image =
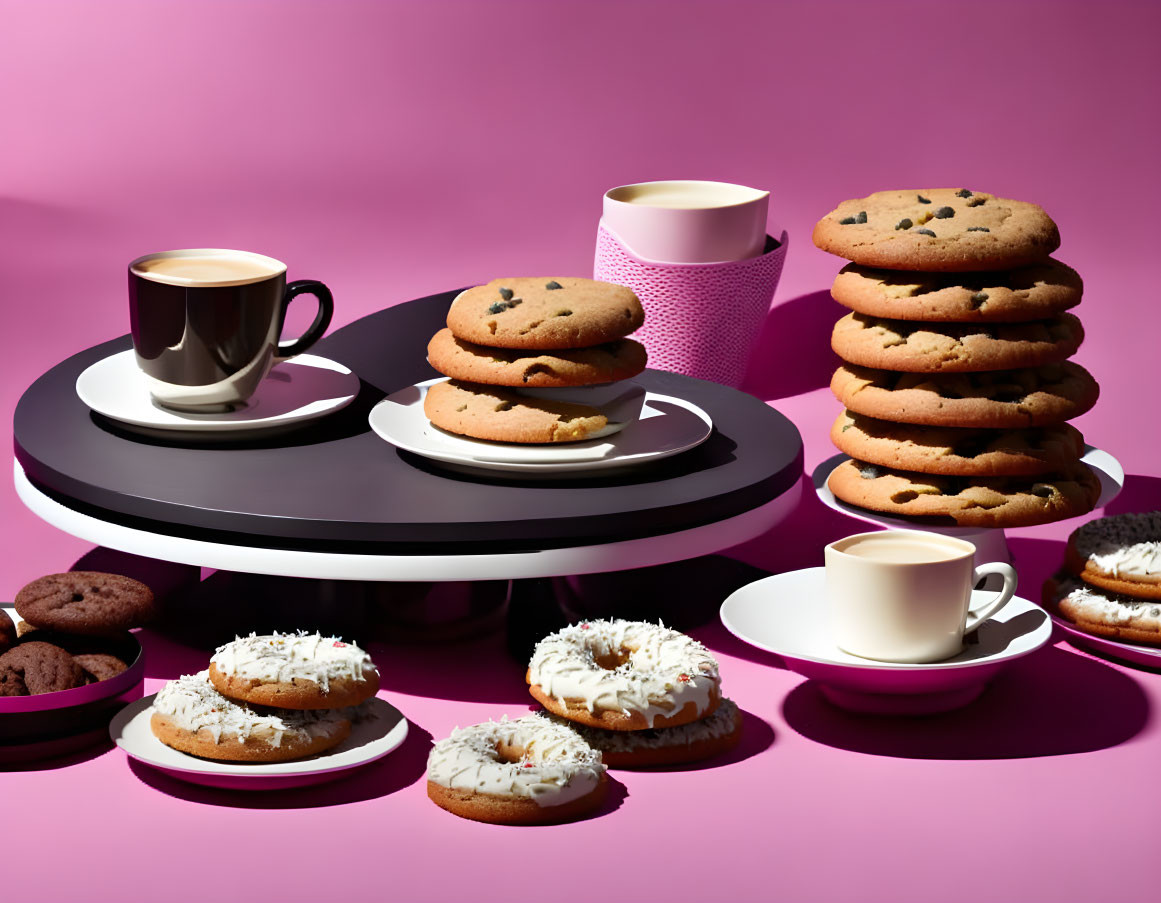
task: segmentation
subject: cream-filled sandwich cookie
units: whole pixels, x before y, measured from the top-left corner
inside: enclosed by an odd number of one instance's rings
[[[702,719],[715,711],[720,701],[720,677],[717,661],[703,645],[684,634],[658,624],[621,620],[595,620],[582,622],[549,635],[535,646],[526,677],[532,695],[549,711],[571,721],[609,730],[638,730],[676,726]]]
[[[379,687],[379,674],[369,655],[359,647],[338,638],[306,633],[282,634],[276,632],[269,635],[254,635],[237,639],[218,648],[210,662],[209,679],[220,692],[233,699],[249,703],[293,709],[323,709],[357,705],[375,695]]]
[[[1055,575],[1044,584],[1043,601],[1047,607],[1054,607],[1078,629],[1085,632],[1118,640],[1144,643],[1156,646],[1161,645],[1161,600],[1154,598],[1140,598],[1090,585],[1065,571]]]
[[[427,795],[442,808],[467,819],[500,824],[545,824],[570,820],[587,814],[599,806],[604,796],[605,770],[600,753],[583,741],[573,730],[539,715],[531,715],[512,721],[488,722],[454,730],[451,736],[436,743],[428,756]]]
[[[1142,598],[1161,599],[1161,510],[1142,513],[1128,513],[1096,519],[1080,527],[1070,536],[1066,552],[1066,560],[1071,570],[1089,584],[1114,592]]]
[[[206,670],[194,675],[186,675],[165,685],[153,700],[151,726],[153,734],[163,743],[182,752],[205,758],[230,761],[271,762],[287,761],[319,753],[342,742],[350,733],[350,720],[334,712],[279,710],[257,711],[223,696],[210,682]]]

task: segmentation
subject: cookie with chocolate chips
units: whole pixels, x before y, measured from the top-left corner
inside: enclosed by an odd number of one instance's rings
[[[1069,424],[1019,430],[990,430],[910,425],[891,422],[843,411],[833,424],[830,435],[837,448],[852,457],[873,464],[924,473],[954,476],[1035,476],[1074,468],[1084,451],[1083,435]]]
[[[447,326],[455,337],[478,345],[519,350],[550,350],[584,348],[615,341],[637,330],[644,322],[644,311],[636,295],[624,286],[576,277],[514,277],[499,279],[464,291],[453,301],[447,316]]]
[[[832,333],[832,348],[844,361],[858,365],[897,371],[931,373],[961,373],[1033,367],[1066,361],[1077,350],[1083,340],[1084,332],[1079,319],[1066,313],[1052,319],[1032,322],[987,324],[929,323],[879,318],[860,313],[849,313],[837,322]]]
[[[1082,415],[1094,405],[1099,394],[1098,384],[1084,368],[1071,361],[1034,368],[988,372],[939,374],[907,373],[848,365],[839,368],[831,380],[831,390],[848,410],[883,420],[923,425],[997,429],[1017,429],[1061,423]]]
[[[477,345],[455,337],[451,330],[444,328],[434,336],[428,346],[428,361],[438,372],[455,379],[491,385],[515,387],[546,388],[585,386],[624,380],[637,375],[646,367],[647,355],[644,346],[631,339],[622,339],[586,348],[545,351],[521,351]]]
[[[1050,258],[1044,263],[1007,271],[947,274],[884,270],[849,264],[842,269],[832,285],[831,294],[837,302],[857,312],[877,317],[918,321],[974,323],[993,322],[1023,322],[1053,317],[1078,305],[1082,298],[1083,284],[1076,270]]]
[[[424,413],[434,425],[451,433],[498,442],[529,444],[570,442],[588,439],[608,425],[608,418],[595,408],[584,405],[527,397],[507,388],[450,380],[430,385],[424,400]]]
[[[917,270],[927,272],[960,272],[1004,270],[1041,263],[1061,244],[1057,226],[1039,206],[971,190],[949,188],[876,192],[865,198],[844,201],[815,225],[812,240],[821,249],[864,266],[895,270]]]
[[[148,622],[154,616],[154,595],[147,586],[128,577],[98,572],[74,571],[41,577],[22,588],[15,597],[15,607],[20,616],[35,628],[79,634],[105,636],[115,635]]]
[[[853,506],[902,518],[921,518],[922,522],[974,527],[1011,527],[1041,524],[1081,515],[1092,510],[1100,494],[1100,483],[1090,469],[1082,464],[1064,472],[1036,477],[955,477],[924,474],[893,469],[851,459],[844,462],[832,471],[827,484],[836,498]]]

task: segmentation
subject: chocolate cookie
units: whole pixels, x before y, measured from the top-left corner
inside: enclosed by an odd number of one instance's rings
[[[1060,239],[1056,224],[1036,204],[999,198],[988,194],[951,188],[877,192],[866,198],[845,201],[816,224],[812,236],[817,247],[864,266],[931,272],[953,272],[1003,270],[1043,262],[1059,245]]]
[[[1142,513],[1128,513],[1096,519],[1081,526],[1070,536],[1066,551],[1066,562],[1070,570],[1078,575],[1087,583],[1109,591],[1144,598],[1161,599],[1161,510]]]
[[[1043,589],[1043,601],[1046,607],[1055,609],[1078,629],[1085,632],[1116,639],[1161,646],[1161,600],[1154,598],[1140,598],[1090,585],[1066,572],[1060,572],[1046,582]]]
[[[154,599],[152,591],[142,583],[127,577],[97,572],[76,571],[42,577],[26,585],[16,596],[15,607],[22,618],[34,627],[88,635],[109,635],[140,626],[150,620],[154,613]]]
[[[0,656],[0,695],[27,695],[22,692],[12,692],[22,684],[29,696],[75,688],[84,684],[84,673],[68,652],[50,643],[28,641],[15,646]]]
[[[936,522],[973,527],[1014,527],[1048,523],[1084,514],[1092,510],[1100,494],[1099,481],[1086,466],[1080,465],[1068,473],[1047,475],[1041,478],[966,478],[931,475],[895,470],[849,459],[836,467],[828,479],[828,486],[835,497],[854,506],[898,517],[932,519]]]
[[[1065,361],[1078,349],[1084,334],[1080,321],[1069,313],[1049,320],[1007,324],[976,324],[930,323],[882,319],[859,313],[850,313],[837,322],[832,333],[832,348],[844,361],[861,366],[908,372],[941,373],[974,372],[1033,367]]]
[[[15,643],[18,637],[17,627],[6,610],[0,609],[0,653],[2,653]]]
[[[89,654],[74,655],[73,660],[84,671],[86,678],[86,683],[93,683],[109,679],[127,670],[128,665],[118,657],[109,654],[97,653],[87,653]]]
[[[547,388],[584,386],[624,380],[637,375],[645,368],[647,356],[644,346],[630,339],[622,339],[592,347],[543,352],[513,350],[477,345],[455,337],[450,329],[444,328],[433,337],[427,349],[429,363],[441,373],[455,379],[484,384],[514,387]]]
[[[594,408],[582,405],[524,397],[509,389],[452,381],[433,384],[428,390],[424,400],[424,412],[434,425],[449,432],[492,441],[527,444],[583,441],[607,426],[608,418]]]
[[[1097,384],[1086,370],[1071,361],[1037,368],[975,373],[936,374],[904,373],[847,365],[838,369],[831,381],[831,391],[851,411],[880,419],[902,423],[979,428],[1014,429],[1055,424],[1080,416],[1094,405],[1100,392]]]
[[[644,311],[635,294],[628,288],[610,283],[572,277],[546,278],[515,277],[494,280],[485,285],[466,290],[453,301],[447,316],[447,325],[457,338],[481,345],[511,349],[551,350],[580,348],[603,344],[626,336],[641,326],[644,320]]]
[[[897,319],[942,322],[1020,322],[1049,318],[1077,305],[1081,300],[1083,288],[1080,276],[1071,268],[1050,258],[1043,263],[1008,271],[953,274],[938,274],[877,269],[848,264],[836,277],[831,293],[836,301],[858,312],[872,316]]]
[[[954,476],[1033,476],[1066,470],[1075,466],[1084,451],[1084,441],[1080,432],[1068,424],[1020,430],[990,430],[921,426],[893,423],[845,411],[839,415],[831,429],[831,440],[841,451],[861,461],[916,472]]]

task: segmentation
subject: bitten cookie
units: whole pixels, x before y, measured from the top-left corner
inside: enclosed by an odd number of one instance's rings
[[[837,322],[832,333],[832,348],[844,361],[861,366],[908,372],[942,373],[987,371],[1034,367],[1066,361],[1080,347],[1084,334],[1080,321],[1069,313],[1049,320],[1010,324],[975,324],[929,323],[882,319],[858,313],[849,313]]]
[[[644,320],[644,311],[635,294],[628,288],[610,283],[572,277],[544,278],[515,277],[493,280],[486,285],[465,290],[453,302],[447,315],[447,325],[456,337],[476,344],[511,349],[553,350],[589,347],[622,338],[639,328]]]
[[[204,671],[194,675],[186,675],[165,685],[155,698],[152,706],[151,731],[163,743],[187,754],[215,760],[254,762],[281,762],[316,754],[336,746],[350,734],[350,720],[330,711],[295,711],[278,709],[259,712],[225,697],[214,688]]]
[[[28,641],[11,648],[0,656],[0,695],[37,695],[80,687],[85,683],[83,671],[68,652],[50,643]]]
[[[848,365],[838,368],[831,382],[832,393],[851,411],[880,419],[903,423],[977,428],[1014,429],[1060,423],[1080,416],[1094,405],[1099,394],[1097,383],[1086,370],[1072,361],[1035,368],[977,373],[937,374],[904,373]]]
[[[239,638],[218,648],[210,661],[208,676],[217,690],[231,699],[252,704],[300,710],[313,709],[329,709],[357,705],[374,696],[379,688],[379,674],[369,655],[358,646],[316,633],[276,634]]]
[[[828,479],[828,486],[836,498],[854,506],[906,518],[919,517],[971,527],[1014,527],[1048,523],[1084,514],[1092,510],[1100,494],[1100,482],[1084,464],[1067,473],[1036,478],[960,478],[899,471],[849,459],[837,466]]]
[[[451,380],[430,385],[424,399],[424,413],[434,425],[449,432],[480,439],[502,442],[531,444],[581,441],[590,438],[608,425],[608,418],[594,408],[583,405],[522,396],[509,389]]]
[[[1031,476],[1066,470],[1075,466],[1085,449],[1082,433],[1067,424],[1021,430],[986,430],[922,426],[894,423],[844,411],[838,416],[831,429],[831,438],[836,447],[853,458],[873,464],[923,473],[957,476]]]
[[[705,646],[682,633],[654,623],[619,620],[591,620],[567,627],[542,639],[534,649],[526,676],[531,695],[550,712],[576,723],[609,730],[634,730],[680,726],[709,716],[721,702],[719,665]]]
[[[895,319],[944,322],[1023,322],[1053,317],[1075,306],[1081,301],[1083,286],[1080,276],[1070,267],[1051,259],[1043,263],[1008,271],[953,274],[938,274],[877,269],[848,264],[836,277],[831,293],[835,300],[853,310],[871,316]]]
[[[1060,572],[1044,584],[1043,601],[1046,607],[1054,607],[1077,628],[1085,632],[1116,639],[1161,646],[1161,600],[1154,598],[1140,598],[1090,585],[1066,572]]]
[[[628,731],[612,731],[593,728],[560,719],[561,723],[570,724],[580,737],[601,753],[604,763],[611,768],[640,768],[686,764],[704,760],[723,754],[737,745],[741,738],[743,718],[741,712],[733,701],[723,697],[718,708],[707,718],[677,727]]]
[[[427,771],[427,796],[440,807],[462,817],[483,822],[514,825],[551,824],[580,818],[598,808],[604,796],[606,781],[601,755],[569,728],[536,713],[513,721],[488,722],[454,730],[450,737],[436,742],[429,755]]]
[[[953,272],[999,270],[1040,263],[1059,246],[1060,238],[1056,225],[1039,206],[966,189],[927,189],[877,192],[865,198],[845,201],[816,224],[813,233],[814,244],[823,250],[865,266],[931,272]]]
[[[1066,551],[1066,562],[1070,570],[1078,575],[1087,583],[1112,592],[1150,599],[1161,599],[1161,510],[1143,513],[1128,513],[1096,519],[1079,527],[1070,535]]]
[[[22,618],[34,627],[88,635],[112,635],[146,623],[154,616],[154,595],[146,585],[127,577],[97,572],[76,571],[42,577],[26,585],[16,595],[15,608]]]
[[[630,339],[623,339],[587,348],[546,352],[523,352],[478,345],[457,338],[446,327],[434,336],[428,346],[428,362],[441,373],[452,378],[482,384],[517,387],[546,388],[584,386],[624,380],[637,375],[645,368],[647,356],[644,346]]]

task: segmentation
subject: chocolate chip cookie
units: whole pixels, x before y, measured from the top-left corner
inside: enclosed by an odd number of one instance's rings
[[[927,522],[973,527],[1015,527],[1047,523],[1084,514],[1092,510],[1100,494],[1099,481],[1086,466],[1080,465],[1068,472],[1048,475],[1038,478],[1003,477],[989,478],[967,478],[923,474],[891,469],[851,459],[833,469],[827,484],[836,498],[855,506],[903,518],[923,518]]]
[[[1080,432],[1069,424],[1020,430],[991,430],[922,426],[894,423],[844,411],[838,416],[831,429],[831,441],[843,452],[861,461],[904,470],[953,476],[1035,476],[1074,468],[1084,451],[1084,441]]]
[[[1033,367],[1066,361],[1075,352],[1083,340],[1084,333],[1079,319],[1067,313],[1049,320],[1020,323],[986,324],[929,323],[882,319],[859,313],[849,313],[837,322],[832,333],[832,348],[846,362],[863,366],[909,372],[940,373],[974,372]]]
[[[97,572],[76,571],[42,577],[28,584],[17,593],[14,606],[22,618],[34,627],[86,635],[113,635],[148,622],[154,616],[154,599],[152,591],[142,583],[124,576]]]
[[[644,311],[635,294],[624,286],[576,277],[537,278],[514,277],[493,280],[487,284],[466,290],[453,301],[447,316],[447,325],[455,337],[480,345],[519,350],[554,350],[590,347],[620,339],[638,329],[644,321]]]
[[[52,644],[34,641],[25,641],[0,655],[0,695],[36,695],[79,687],[85,683],[83,671],[68,652]]]
[[[514,387],[547,388],[585,386],[628,379],[639,374],[645,368],[647,356],[644,346],[629,338],[585,348],[550,351],[522,351],[477,345],[455,337],[451,330],[445,328],[434,336],[428,346],[428,362],[441,373],[456,379],[485,384]]]
[[[608,418],[594,408],[584,405],[531,398],[519,395],[510,389],[452,380],[431,385],[424,399],[424,413],[434,425],[450,432],[475,438],[501,442],[531,444],[582,441],[608,426]]]
[[[1051,258],[1043,263],[1007,271],[946,274],[884,270],[849,264],[841,270],[832,286],[831,293],[835,300],[854,311],[876,317],[921,321],[974,323],[979,322],[1022,322],[1052,317],[1080,304],[1084,285],[1075,270]]]
[[[1057,226],[1039,206],[966,189],[950,188],[877,192],[865,198],[845,201],[816,224],[813,233],[814,244],[823,250],[865,266],[896,270],[917,270],[927,272],[962,272],[1010,269],[1043,262],[1061,243]]]
[[[977,428],[1014,429],[1060,423],[1080,416],[1094,405],[1100,392],[1097,384],[1085,369],[1071,361],[1035,368],[993,372],[940,374],[905,373],[847,365],[838,369],[831,381],[832,392],[851,411],[880,419],[902,423]]]

